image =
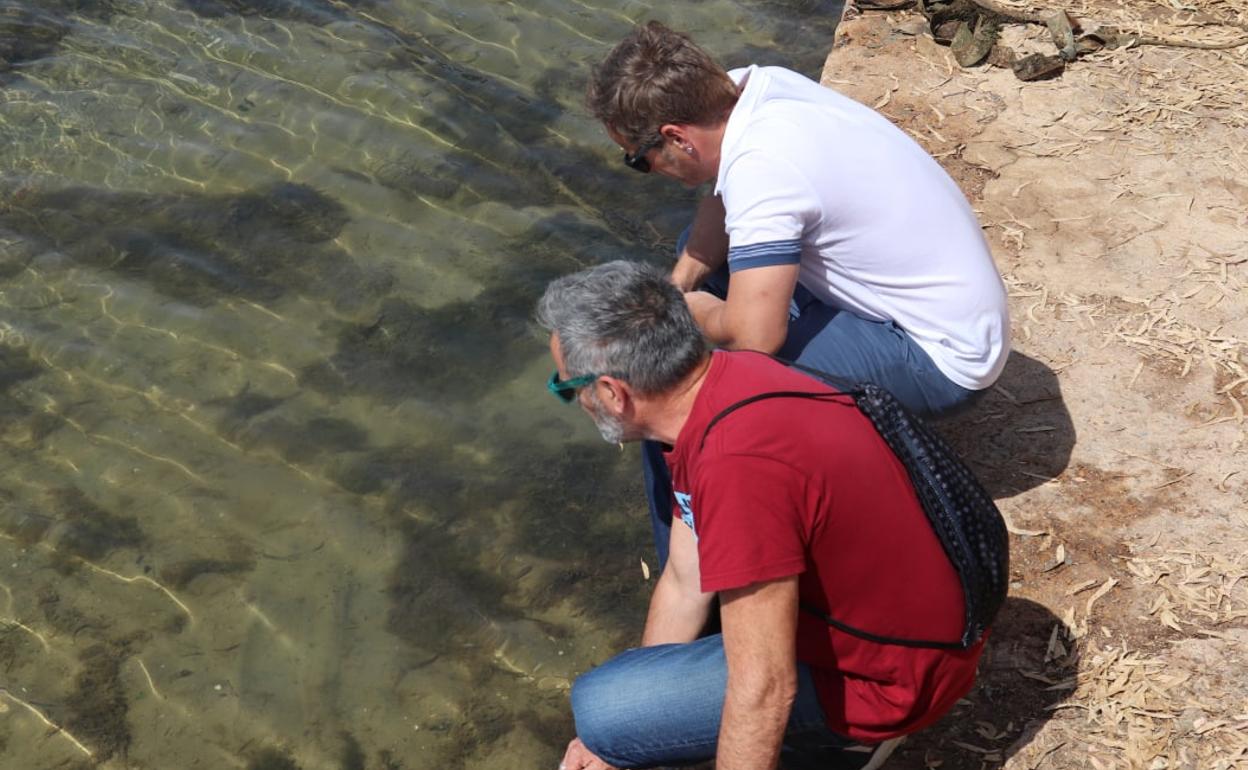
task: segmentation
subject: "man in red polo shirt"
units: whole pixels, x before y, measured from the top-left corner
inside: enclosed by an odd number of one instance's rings
[[[678,509],[670,533],[670,555],[653,594],[641,647],[624,652],[578,679],[571,694],[578,735],[564,756],[563,770],[646,767],[716,759],[719,770],[785,768],[862,768],[878,766],[899,737],[933,723],[970,689],[983,641],[965,649],[938,640],[959,640],[965,616],[960,582],[915,496],[905,469],[849,398],[758,353],[709,351],[680,293],[657,268],[617,261],[557,280],[549,286],[538,308],[557,368],[548,387],[566,401],[578,400],[609,442],[648,439],[665,444]],[[700,636],[717,595],[723,634]]]

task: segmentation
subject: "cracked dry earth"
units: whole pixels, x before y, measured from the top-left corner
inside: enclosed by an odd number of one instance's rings
[[[1012,298],[1014,354],[1000,382],[971,415],[945,427],[993,492],[1012,529],[1012,590],[982,665],[979,684],[948,718],[906,744],[886,766],[892,770],[1007,768],[1011,770],[1224,770],[1248,765],[1248,269],[1248,45],[1221,51],[1155,46],[1102,51],[1076,60],[1055,80],[1023,83],[1009,69],[958,67],[949,49],[935,43],[917,11],[863,12],[849,9],[823,73],[823,83],[882,111],[932,152],[963,187],[978,212]],[[1183,41],[1226,42],[1244,37],[1248,6],[1243,0],[1154,3],[1095,1],[1065,9],[1080,19]],[[1002,39],[1020,54],[1055,51],[1044,26],[1007,26]],[[1010,8],[1050,13],[1056,9],[1014,3]]]

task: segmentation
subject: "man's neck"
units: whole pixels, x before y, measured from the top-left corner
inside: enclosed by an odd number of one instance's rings
[[[732,114],[735,110],[749,78],[748,72],[738,86],[738,100],[727,111],[719,122],[711,126],[695,129],[704,133],[703,139],[706,149],[706,162],[711,173],[710,181],[718,180],[719,168],[722,155],[722,145],[727,126]]]
[[[670,445],[674,445],[692,410],[694,404],[707,375],[713,358],[709,353],[688,376],[671,390],[651,400],[647,399],[640,405],[644,410],[643,424],[646,438]]]
[[[700,153],[699,166],[704,170],[708,181],[714,181],[718,176],[722,143],[727,124],[727,117],[723,121],[711,126],[691,126],[689,130]]]

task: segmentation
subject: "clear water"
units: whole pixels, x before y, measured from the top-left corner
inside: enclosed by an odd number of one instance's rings
[[[635,456],[602,444],[585,417],[545,395],[546,351],[529,320],[532,304],[550,277],[616,257],[665,261],[692,208],[691,192],[623,170],[618,151],[580,106],[587,69],[635,22],[654,17],[691,32],[726,64],[783,63],[817,76],[840,8],[836,2],[710,0],[673,6],[623,0],[452,3],[418,0],[0,0],[0,714],[0,767],[277,768],[377,769],[553,767],[571,731],[565,698],[572,676],[636,640],[648,590],[639,562],[650,554]]]

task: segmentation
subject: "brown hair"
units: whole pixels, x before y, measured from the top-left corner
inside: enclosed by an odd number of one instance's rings
[[[656,20],[636,28],[614,48],[602,63],[594,68],[587,92],[587,105],[595,117],[632,144],[642,144],[653,139],[663,124],[710,125],[720,121],[736,102],[739,90],[725,70],[686,35],[673,31]]]

